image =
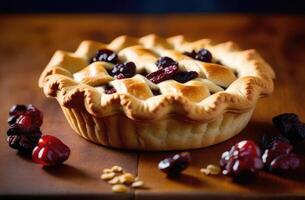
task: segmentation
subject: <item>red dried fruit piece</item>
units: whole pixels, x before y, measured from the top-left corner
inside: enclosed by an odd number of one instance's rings
[[[43,115],[41,111],[34,106],[30,104],[27,107],[27,112],[26,110],[25,115],[31,116],[33,126],[38,127],[40,127],[42,125],[43,121]]]
[[[173,78],[178,72],[178,66],[176,65],[172,65],[170,66],[169,66],[164,69],[160,69],[156,71],[151,73],[146,76],[147,78],[148,79],[154,83],[156,83],[156,84],[169,79]]]
[[[36,127],[34,125],[33,127],[32,120],[31,116],[27,115],[22,115],[17,119],[16,123],[20,125],[21,125],[22,128],[26,131],[30,131]]]
[[[263,164],[261,159],[260,156],[260,150],[259,148],[254,141],[249,140],[245,140],[238,143],[231,147],[230,151],[227,151],[222,154],[220,161],[220,166],[224,175],[228,175],[233,177],[236,180],[246,180],[250,178],[250,177],[254,177],[258,172],[259,170],[263,168]]]
[[[291,154],[281,155],[276,158],[270,163],[269,170],[275,172],[281,172],[291,170],[298,168],[300,164],[300,160],[298,156],[292,153]]]
[[[70,154],[70,148],[57,138],[53,136],[49,135],[43,135],[45,136],[41,137],[38,143],[38,146],[35,147],[32,153],[32,158],[34,162],[41,164],[45,166],[58,165],[62,163],[66,160],[67,160]]]

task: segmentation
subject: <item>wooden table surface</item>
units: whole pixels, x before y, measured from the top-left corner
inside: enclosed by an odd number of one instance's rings
[[[229,178],[221,176],[205,176],[198,172],[200,168],[210,163],[217,164],[221,153],[237,141],[246,138],[258,141],[262,134],[277,132],[271,123],[271,119],[274,115],[284,112],[296,112],[305,122],[305,111],[304,106],[305,94],[304,90],[305,82],[305,19],[302,15],[298,17],[284,16],[225,15],[159,15],[153,16],[131,15],[0,15],[0,88],[1,94],[0,127],[0,198],[20,198],[47,197],[51,199],[57,197],[85,199],[103,199],[107,198],[138,199],[151,199],[155,197],[159,199],[168,199],[172,197],[179,199],[191,198],[224,199],[251,199],[305,198],[305,152],[304,147],[295,151],[302,156],[302,164],[300,169],[281,176],[277,176],[266,172],[261,173],[256,181],[248,184],[241,184],[233,183]],[[161,152],[148,153],[131,151],[121,151],[107,148],[90,143],[77,136],[69,126],[56,101],[52,99],[47,99],[37,85],[39,75],[56,49],[61,49],[71,51],[75,50],[79,43],[85,39],[90,39],[107,42],[119,35],[124,34],[136,36],[142,36],[151,33],[156,33],[165,36],[172,36],[178,34],[183,34],[192,40],[207,37],[219,41],[233,40],[239,44],[243,49],[256,48],[273,67],[276,73],[275,88],[274,94],[267,98],[260,100],[249,124],[238,136],[226,142],[208,148],[190,151],[193,159],[191,165],[180,178],[173,180],[168,179],[157,168],[158,161],[174,152],[159,153]],[[72,153],[65,165],[54,168],[43,168],[20,156],[6,145],[7,114],[9,107],[16,103],[32,103],[44,111],[44,117],[43,132],[56,135],[71,147]],[[103,169],[117,164],[123,166],[126,170],[138,175],[146,183],[147,189],[132,191],[126,194],[112,194],[110,185],[102,181],[99,177]]]

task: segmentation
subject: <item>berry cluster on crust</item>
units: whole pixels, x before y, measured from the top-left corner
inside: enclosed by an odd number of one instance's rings
[[[270,94],[273,90],[273,83],[274,73],[270,66],[265,62],[255,50],[241,50],[232,42],[221,43],[214,45],[211,41],[206,39],[190,42],[179,36],[168,38],[164,38],[154,35],[149,35],[139,39],[126,36],[119,37],[107,44],[90,41],[83,41],[75,53],[57,51],[40,77],[39,86],[43,88],[47,96],[56,97],[60,104],[69,107],[84,105],[88,112],[100,117],[107,116],[116,112],[124,112],[130,119],[153,120],[169,114],[174,111],[173,106],[182,105],[181,109],[174,112],[192,120],[201,121],[213,120],[220,114],[226,111],[241,112],[251,109],[259,97]],[[136,70],[153,72],[151,64],[146,62],[157,52],[164,56],[170,57],[177,61],[185,68],[193,67],[201,80],[192,80],[185,83],[180,83],[173,80],[164,81],[158,84],[149,83],[143,76],[139,75],[117,81],[104,70],[98,74],[93,73],[92,69],[102,64],[105,69],[111,69],[110,64],[102,62],[95,62],[88,66],[88,62],[98,49],[104,48],[117,52],[119,59],[135,62]],[[219,67],[218,64],[208,63],[193,59],[189,56],[184,55],[185,52],[197,51],[203,48],[208,49],[216,59],[224,65]],[[94,74],[89,80],[75,80],[75,74],[87,67],[88,67],[87,75]],[[115,89],[108,93],[99,91],[94,84],[110,84]],[[238,75],[234,80],[222,72],[229,68],[224,66],[229,66]],[[199,88],[207,93],[199,97],[195,96],[188,91],[196,91],[190,88]],[[182,89],[177,94],[165,88],[172,87]],[[152,91],[155,87],[161,92],[156,97]],[[121,109],[116,109],[119,101]]]

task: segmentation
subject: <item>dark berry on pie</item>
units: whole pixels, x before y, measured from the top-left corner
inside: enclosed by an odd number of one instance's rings
[[[232,146],[230,150],[223,153],[220,160],[220,166],[224,175],[232,176],[235,180],[242,181],[254,176],[263,168],[263,164],[261,159],[260,156],[260,149],[256,144],[254,141],[248,140],[244,140]]]
[[[183,54],[195,59],[197,52],[194,50],[190,51],[192,52],[184,52]]]
[[[49,135],[44,135],[44,136],[40,138],[38,144],[34,149],[32,155],[34,162],[41,164],[45,166],[56,165],[58,165],[62,163],[66,160],[67,160],[70,154],[70,148],[60,140],[57,138],[53,136]]]
[[[181,83],[185,83],[185,82],[189,81],[198,77],[198,73],[196,71],[192,71],[186,72],[187,71],[183,71],[179,72],[175,75],[173,79]]]
[[[109,85],[105,85],[104,88],[105,93],[107,94],[111,94],[116,93],[116,90],[113,86]]]
[[[97,51],[94,57],[91,58],[90,63],[96,62],[98,61],[102,61],[111,63],[116,64],[118,61],[118,57],[116,53],[108,49],[101,49]]]
[[[111,72],[111,75],[118,79],[129,78],[135,75],[136,71],[136,67],[134,63],[132,62],[124,62],[126,63],[122,63],[114,65],[114,66]]]
[[[274,117],[272,120],[274,125],[279,129],[282,134],[290,140],[301,140],[305,139],[305,125],[301,122],[296,114],[292,113],[285,113]]]
[[[160,90],[158,89],[153,89],[151,90],[154,96],[157,96],[161,94]]]
[[[157,83],[156,84],[166,80],[172,79],[178,72],[178,66],[176,65],[170,65],[164,69],[160,69],[147,75],[146,78],[153,82],[153,83]]]
[[[184,55],[186,55],[197,60],[210,63],[211,61],[212,63],[212,54],[207,49],[203,48],[196,52],[195,50],[194,50],[190,52],[184,52]]]
[[[177,65],[178,67],[178,63],[171,58],[164,56],[166,57],[160,57],[156,62],[156,66],[160,69],[165,69],[165,68],[170,66],[173,65]]]
[[[191,160],[191,158],[190,153],[186,152],[182,152],[184,153],[177,154],[172,157],[166,158],[162,160],[159,162],[158,167],[162,172],[166,173],[169,177],[173,177],[178,176],[181,172],[187,168]]]
[[[201,49],[197,52],[197,53],[195,57],[195,59],[205,62],[211,62],[212,60],[212,55],[207,49],[203,48]]]

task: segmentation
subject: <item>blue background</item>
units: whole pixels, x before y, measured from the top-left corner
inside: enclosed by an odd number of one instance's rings
[[[166,13],[241,13],[279,13],[300,14],[304,14],[305,8],[305,0],[222,0],[73,0],[5,0],[0,1],[0,12],[3,13],[77,13],[101,13],[99,12],[108,13]]]

